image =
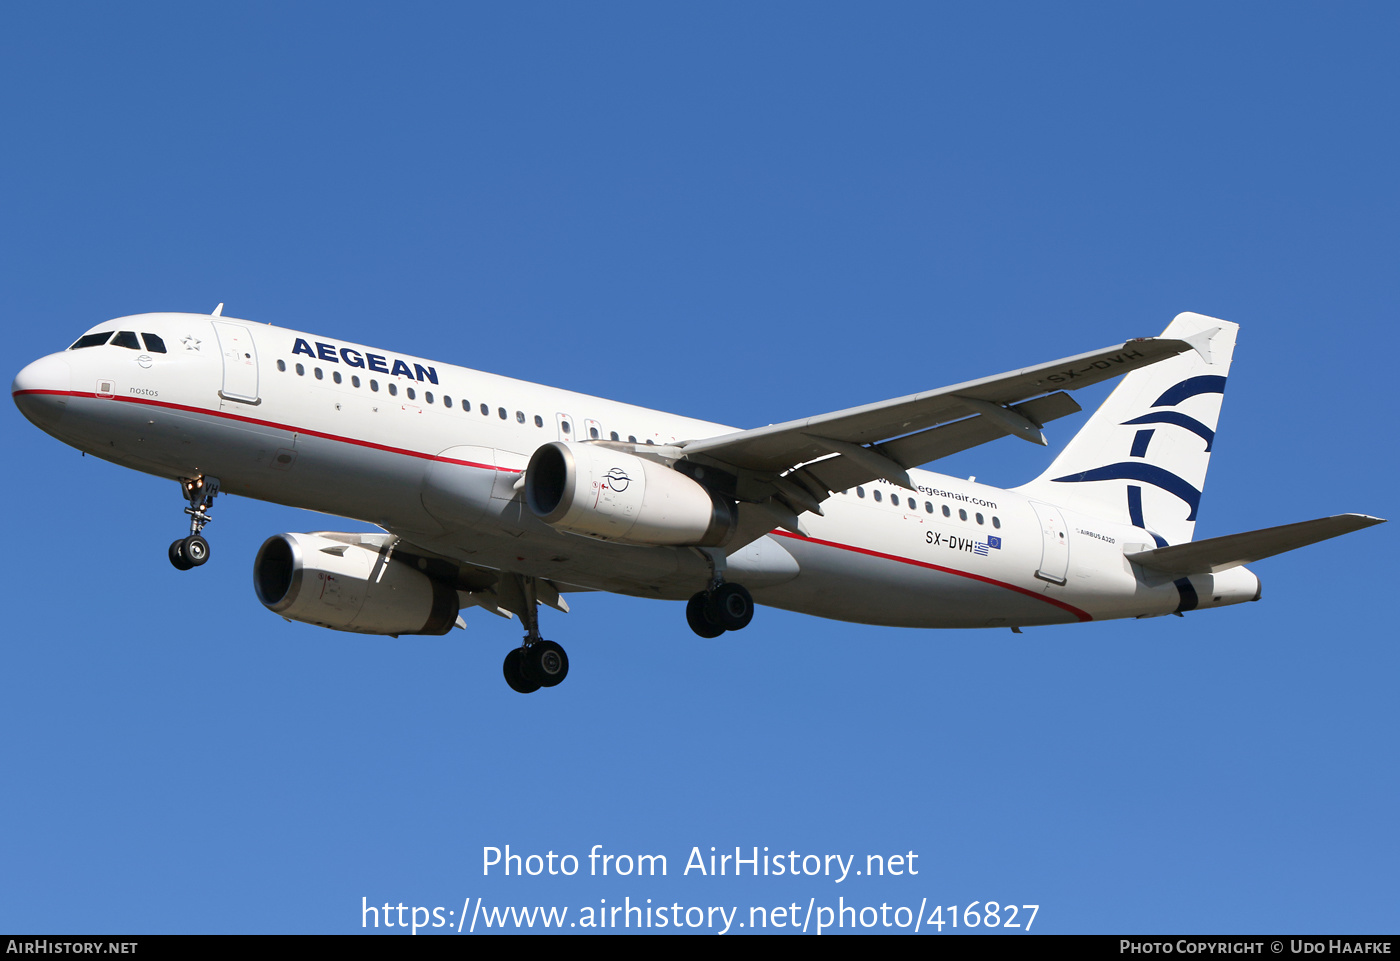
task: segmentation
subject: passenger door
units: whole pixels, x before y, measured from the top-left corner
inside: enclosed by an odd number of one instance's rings
[[[250,331],[244,326],[214,319],[213,323],[219,343],[223,366],[223,386],[218,395],[224,400],[256,405],[260,403],[258,366],[256,350]]]

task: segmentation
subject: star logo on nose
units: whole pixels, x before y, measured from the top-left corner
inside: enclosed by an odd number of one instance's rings
[[[187,350],[191,350],[198,351],[201,341],[191,335],[186,335],[181,341]]]

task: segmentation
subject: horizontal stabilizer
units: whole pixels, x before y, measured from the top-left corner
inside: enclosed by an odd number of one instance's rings
[[[1385,522],[1384,519],[1358,514],[1342,514],[1297,523],[1126,554],[1129,560],[1149,569],[1175,575],[1186,575],[1216,573],[1347,533]]]

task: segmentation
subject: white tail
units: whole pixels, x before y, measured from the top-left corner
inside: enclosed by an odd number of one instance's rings
[[[1160,546],[1191,541],[1238,329],[1236,324],[1193,313],[1181,313],[1169,325],[1162,336],[1191,342],[1197,349],[1128,374],[1044,474],[1017,490],[1032,498],[1148,530]]]

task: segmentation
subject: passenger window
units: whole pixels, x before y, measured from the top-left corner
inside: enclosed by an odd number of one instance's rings
[[[315,379],[319,380],[323,380],[323,372],[321,368],[317,367],[314,370]]]
[[[361,385],[360,378],[356,375],[352,375],[351,380],[352,386],[358,389]]]
[[[968,517],[967,513],[965,509],[959,509],[959,512],[958,512],[960,520],[967,521]]]
[[[873,490],[873,498],[877,503],[882,501],[882,493],[879,489]]]
[[[286,365],[284,360],[278,359],[276,363],[279,372],[286,372]]]
[[[370,387],[373,392],[377,392],[379,389],[379,385],[376,379],[372,379],[368,382],[370,383]]]
[[[300,363],[298,363],[295,368],[296,372],[299,376],[304,376],[305,372],[304,366]]]
[[[610,437],[612,441],[619,441],[619,435],[616,431],[610,432]]]
[[[980,525],[984,525],[984,519],[982,513],[977,513],[975,516],[976,523]]]
[[[863,486],[859,486],[856,488],[857,496],[860,498],[864,498],[866,495]]]
[[[498,415],[500,419],[504,420],[508,420],[508,414],[507,410],[503,407],[498,408]]]
[[[341,373],[338,371],[333,371],[333,379],[336,384],[341,384],[343,381]]]
[[[453,405],[452,398],[448,395],[444,395],[444,406],[450,409]]]
[[[487,404],[484,403],[480,405],[480,413],[484,416],[489,416],[489,408]]]
[[[1000,529],[1001,525],[998,517],[994,515],[992,521],[994,528]]]
[[[414,388],[410,387],[406,390],[407,399],[412,400],[416,399],[416,396]]]
[[[142,332],[142,337],[146,346],[147,351],[153,353],[167,353],[166,349],[162,339],[159,336],[149,333]]]
[[[516,419],[518,423],[522,424],[526,424],[526,415],[521,411],[516,411]]]
[[[925,501],[925,507],[926,513],[931,514],[935,511],[934,510],[932,503]]]
[[[599,439],[600,435],[599,429],[593,426],[590,430],[590,435],[592,439]]]
[[[542,428],[544,425],[542,417],[539,415],[534,415],[534,421],[536,428]]]
[[[425,399],[428,404],[434,404],[434,397],[432,392],[425,392]]]
[[[389,382],[387,385],[388,393],[392,396],[397,396],[397,385],[393,382]]]
[[[629,435],[628,440],[631,443],[635,444],[638,441],[634,435]]]
[[[111,342],[112,346],[118,346],[139,351],[141,348],[134,331],[119,331],[113,338]]]
[[[942,507],[942,513],[945,518],[951,517],[951,512],[949,506],[945,503]]]
[[[72,350],[104,345],[112,335],[110,331],[85,335],[78,339],[69,349]]]

